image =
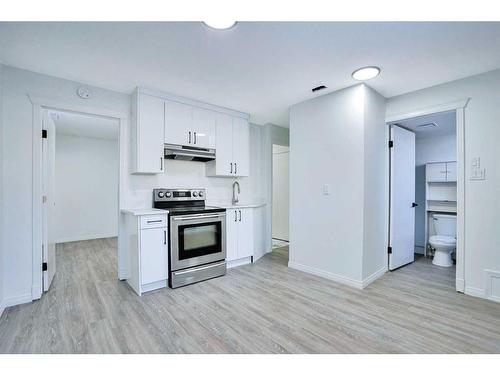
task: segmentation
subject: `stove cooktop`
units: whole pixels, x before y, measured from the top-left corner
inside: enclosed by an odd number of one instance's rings
[[[169,211],[169,215],[173,216],[180,215],[198,214],[203,213],[220,212],[224,212],[227,210],[224,208],[209,206],[201,206],[197,207],[176,207],[162,208]]]

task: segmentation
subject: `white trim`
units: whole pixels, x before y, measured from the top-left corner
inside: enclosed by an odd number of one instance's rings
[[[119,126],[119,168],[118,193],[119,205],[118,203],[117,223],[120,223],[121,210],[124,206],[124,195],[125,177],[127,173],[125,169],[125,160],[127,156],[124,151],[127,149],[126,140],[126,135],[129,117],[128,113],[113,110],[103,107],[98,107],[90,106],[84,103],[78,103],[70,102],[63,98],[43,97],[33,94],[28,93],[27,95],[33,106],[33,150],[32,161],[33,165],[32,198],[33,205],[32,212],[33,219],[32,224],[32,242],[33,246],[32,251],[32,292],[30,296],[30,301],[41,298],[42,292],[42,273],[41,269],[42,259],[42,251],[41,247],[42,241],[42,204],[41,197],[42,177],[41,173],[42,167],[42,140],[41,136],[42,124],[42,110],[47,109],[52,109],[86,114],[96,116],[112,118],[118,120]],[[121,264],[125,261],[121,251],[123,238],[119,224],[118,231],[118,275],[121,280],[121,274],[125,267]]]
[[[498,271],[486,269],[485,271],[484,269],[486,281],[485,282],[486,287],[485,290],[485,298],[496,302],[500,302],[500,296],[496,296],[492,295],[492,283],[493,279],[499,279],[500,281],[500,271]]]
[[[93,234],[87,235],[78,236],[66,237],[60,238],[56,240],[56,244],[72,242],[99,239],[111,238],[115,238],[119,235],[116,233],[112,233],[114,234],[107,234],[91,235]]]
[[[4,312],[6,307],[3,300],[1,300],[0,303],[0,318],[2,317],[3,313]]]
[[[240,117],[246,120],[250,120],[250,114],[223,107],[184,97],[178,95],[157,90],[143,87],[137,87],[136,89],[138,93],[144,94],[157,97],[166,100],[173,101],[181,103],[222,113],[232,116]]]
[[[363,289],[367,287],[368,285],[372,283],[376,280],[381,277],[389,270],[385,266],[375,272],[371,275],[364,279],[363,279],[362,283],[362,287]]]
[[[464,293],[467,295],[475,297],[483,298],[484,300],[485,296],[485,292],[483,289],[467,286],[466,285]]]
[[[353,279],[343,276],[326,271],[313,267],[294,262],[289,260],[288,267],[294,269],[317,276],[337,282],[346,285],[359,289],[363,289],[363,282],[358,280]]]
[[[466,98],[453,102],[447,103],[426,107],[403,113],[386,116],[386,123],[404,120],[406,119],[418,117],[436,113],[443,112],[465,108],[470,99],[471,98]]]
[[[464,279],[460,278],[456,278],[456,290],[459,292],[464,293],[465,289],[465,283]]]
[[[32,302],[32,298],[31,293],[27,293],[21,295],[10,297],[4,299],[3,304],[4,309],[8,307],[26,303]]]
[[[230,261],[227,262],[227,268],[231,268],[240,266],[252,263],[251,257],[245,257],[247,258],[238,259]]]
[[[465,178],[465,109],[471,98],[465,98],[458,101],[431,106],[418,109],[403,113],[386,116],[386,124],[393,122],[411,118],[419,117],[436,113],[456,110],[457,161],[457,240],[456,257],[457,261],[456,270],[456,290],[460,292],[467,290],[465,286],[465,190],[466,183]],[[388,216],[386,220],[390,220]]]

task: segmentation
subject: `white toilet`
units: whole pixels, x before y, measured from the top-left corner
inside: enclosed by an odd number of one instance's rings
[[[440,214],[432,214],[436,235],[429,237],[429,243],[435,250],[433,261],[434,265],[445,267],[449,267],[453,265],[452,257],[451,255],[456,248],[456,215]]]

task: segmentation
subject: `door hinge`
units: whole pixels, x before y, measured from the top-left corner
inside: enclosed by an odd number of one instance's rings
[[[390,148],[394,147],[394,143],[393,140],[390,140],[388,143],[388,147]]]
[[[392,247],[390,246],[388,246],[387,251],[388,249],[388,254],[392,254]]]
[[[47,134],[48,136],[47,132],[47,131],[48,130],[44,129],[42,131],[42,138],[47,138]]]
[[[47,271],[48,267],[48,266],[47,262],[43,262],[42,265],[42,271]]]

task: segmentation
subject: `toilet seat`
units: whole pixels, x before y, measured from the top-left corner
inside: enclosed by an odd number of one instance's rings
[[[429,241],[431,245],[440,246],[452,246],[456,245],[456,238],[448,236],[438,235],[434,235],[429,238]]]

